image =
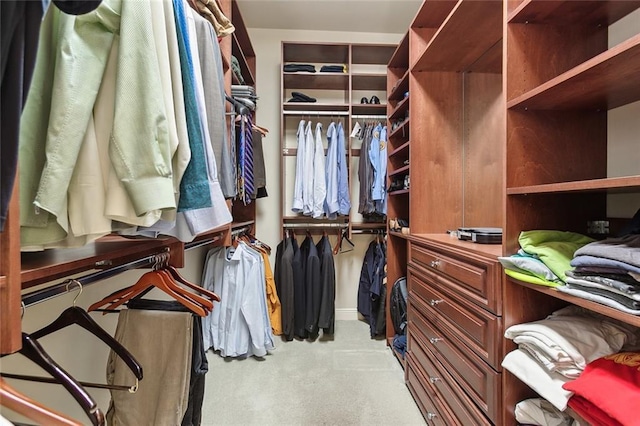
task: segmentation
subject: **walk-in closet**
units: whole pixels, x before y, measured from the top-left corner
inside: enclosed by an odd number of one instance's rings
[[[54,0],[0,2],[2,66],[0,70],[0,425],[206,426],[211,425],[636,425],[640,391],[640,13],[638,0]]]

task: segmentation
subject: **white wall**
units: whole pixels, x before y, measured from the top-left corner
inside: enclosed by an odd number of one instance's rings
[[[608,111],[608,144],[607,163],[608,177],[614,177],[640,175],[640,142],[639,138],[640,132],[640,101]],[[640,194],[612,194],[608,196],[607,216],[617,218],[630,218],[640,207]],[[635,11],[609,27],[609,47],[612,47],[640,32],[640,9]]]

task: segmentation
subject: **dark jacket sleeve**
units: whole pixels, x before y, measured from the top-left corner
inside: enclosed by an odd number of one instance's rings
[[[334,334],[335,314],[335,268],[333,256],[328,239],[323,242],[323,246],[320,254],[321,262],[322,293],[318,323],[319,328],[323,329],[324,334]]]

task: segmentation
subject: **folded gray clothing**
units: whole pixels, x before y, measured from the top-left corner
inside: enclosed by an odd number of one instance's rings
[[[285,64],[283,67],[283,71],[286,72],[310,72],[315,73],[316,71],[315,66],[310,64]]]
[[[617,268],[624,272],[629,272],[640,273],[640,267],[616,260],[607,258],[587,255],[579,255],[581,256],[576,256],[571,260],[570,265],[573,267],[580,267],[587,266],[592,267],[596,266],[598,267]]]
[[[629,306],[631,308],[640,308],[640,295],[636,294],[630,295],[624,294],[617,290],[598,283],[572,278],[568,278],[567,283],[571,285],[572,287],[586,291],[590,291],[594,293],[609,297],[622,303]],[[631,302],[638,306],[630,306]]]
[[[611,259],[626,263],[640,268],[640,234],[631,234],[617,238],[608,238],[604,240],[589,243],[575,251],[574,256],[587,255]]]
[[[560,291],[566,292],[590,300],[599,302],[618,309],[624,310],[626,312],[636,314],[640,313],[640,302],[634,301],[624,296],[605,290],[582,286],[577,284],[568,283],[564,286],[556,288]],[[588,295],[593,297],[585,297]]]
[[[592,273],[585,273],[573,270],[575,271],[567,271],[567,276],[572,278],[586,281],[609,287],[620,292],[631,295],[640,294],[640,282],[635,280],[634,278],[627,274],[603,274],[595,275]]]
[[[292,98],[287,102],[303,102],[312,103],[317,101],[316,99],[308,96],[300,92],[292,92]]]

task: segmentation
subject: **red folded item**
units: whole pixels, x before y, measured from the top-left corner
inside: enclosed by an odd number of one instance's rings
[[[637,410],[640,405],[640,352],[623,352],[600,358],[588,364],[578,379],[564,384],[563,389],[576,393],[571,399],[572,400],[577,396],[582,398],[592,405],[596,407],[617,423],[593,423],[597,424],[619,424],[627,426],[640,426],[640,417]],[[578,399],[577,404],[581,407],[585,405]]]
[[[624,426],[619,422],[612,418],[606,413],[599,408],[580,396],[574,395],[568,400],[568,406],[572,409],[591,425],[604,426]]]

